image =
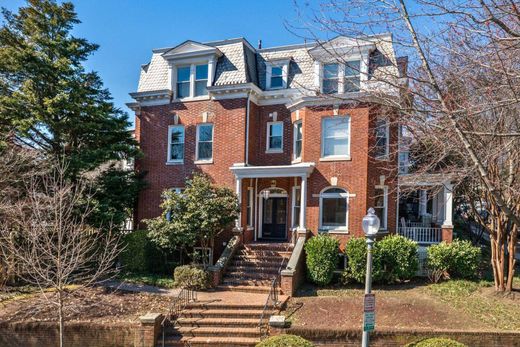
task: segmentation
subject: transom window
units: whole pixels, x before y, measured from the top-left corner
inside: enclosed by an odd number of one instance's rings
[[[189,66],[184,66],[186,67],[181,67],[177,68],[177,98],[185,98],[190,96],[190,83],[191,67]]]
[[[344,92],[356,92],[360,90],[360,69],[361,63],[359,59],[354,61],[350,61],[345,64],[344,77]]]
[[[338,93],[338,87],[339,85],[338,80],[338,64],[323,64],[323,88],[322,90],[324,94],[333,94]]]
[[[271,82],[270,87],[273,88],[282,88],[283,86],[283,70],[281,66],[272,66],[271,71]]]
[[[207,89],[208,77],[208,65],[206,64],[204,65],[197,65],[196,67],[195,82],[195,96],[200,96],[207,95],[208,93]]]
[[[267,125],[267,145],[266,152],[281,152],[283,148],[283,122],[269,122]]]
[[[348,194],[344,189],[338,188],[329,188],[320,193],[320,229],[325,230],[338,230],[347,231],[347,226],[348,198]]]
[[[184,138],[185,140],[184,131],[184,126],[180,125],[170,126],[168,130],[168,155],[167,162],[183,162],[184,158]]]
[[[303,136],[302,131],[302,121],[299,121],[294,124],[294,149],[293,160],[301,159],[302,149],[302,140]]]
[[[384,158],[388,156],[389,148],[389,130],[388,123],[386,119],[379,119],[376,121],[375,134],[375,143],[374,154],[376,158]]]
[[[350,155],[350,116],[343,116],[341,117],[331,117],[322,119],[322,158],[329,158],[348,159]]]
[[[387,229],[387,222],[388,208],[387,203],[388,201],[387,197],[388,189],[385,185],[385,187],[377,187],[375,190],[375,199],[374,206],[375,214],[379,217],[382,231]]]
[[[196,160],[203,161],[211,161],[213,158],[213,124],[201,124],[197,125],[197,146],[196,154],[197,152]]]

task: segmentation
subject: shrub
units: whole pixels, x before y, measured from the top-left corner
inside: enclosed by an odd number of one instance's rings
[[[429,273],[442,273],[444,278],[472,278],[476,277],[481,258],[481,251],[479,247],[475,247],[468,241],[455,240],[450,244],[443,242],[437,245],[433,245],[428,248],[427,266]]]
[[[415,274],[418,268],[418,259],[417,255],[418,247],[416,243],[404,237],[397,235],[390,235],[375,243],[373,250],[373,269],[372,277],[374,282],[393,283],[411,279]],[[355,281],[360,283],[364,283],[366,274],[366,264],[367,248],[365,238],[352,238],[347,244],[345,250],[348,260],[347,268],[343,275],[344,282]]]
[[[339,255],[339,241],[329,236],[319,235],[311,238],[305,245],[307,272],[308,279],[312,282],[321,285],[327,285],[332,281],[334,269],[335,270]]]
[[[262,341],[255,346],[257,347],[312,347],[315,345],[303,338],[295,335],[283,334],[281,335],[273,336],[269,338]]]
[[[121,253],[120,258],[124,271],[134,273],[171,273],[173,266],[169,268],[166,262],[165,254],[150,241],[146,230],[137,230],[128,234],[123,237],[123,246],[125,247]]]
[[[174,283],[176,287],[193,289],[196,290],[206,289],[210,287],[209,274],[203,269],[195,266],[189,265],[185,265],[176,267],[174,273]]]
[[[406,345],[404,346],[407,347],[465,347],[467,346],[463,344],[458,342],[451,339],[443,338],[430,338],[428,339],[422,340],[417,342],[413,342]]]

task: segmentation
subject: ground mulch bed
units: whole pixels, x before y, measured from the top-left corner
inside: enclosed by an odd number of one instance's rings
[[[373,287],[376,298],[376,329],[403,330],[413,329],[418,331],[445,330],[501,330],[520,331],[520,292],[504,295],[495,293],[494,288],[484,287],[471,288],[467,293],[457,287],[455,291],[448,284],[433,288],[423,283],[411,283],[401,285]],[[310,285],[305,285],[296,296],[290,299],[284,313],[294,327],[338,329],[357,329],[362,326],[363,306],[363,288],[359,286],[340,288],[318,289]]]
[[[73,291],[67,296],[65,310],[65,319],[70,322],[122,323],[138,323],[138,317],[150,312],[167,313],[171,298],[158,295],[130,292],[126,292],[98,287],[93,288],[83,288]],[[0,321],[10,322],[29,321],[57,321],[57,307],[49,302],[41,292],[25,289],[16,295],[13,294],[14,290],[0,292]],[[52,299],[55,293],[46,293],[45,295]]]

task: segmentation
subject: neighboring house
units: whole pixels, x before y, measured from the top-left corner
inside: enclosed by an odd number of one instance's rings
[[[137,92],[129,94],[137,101],[128,105],[136,112],[135,135],[145,156],[136,162],[136,169],[147,173],[148,187],[140,193],[136,214],[136,226],[143,219],[160,215],[161,193],[166,189],[182,190],[186,180],[196,169],[206,173],[219,185],[227,186],[235,190],[241,202],[241,214],[235,229],[242,232],[246,243],[260,240],[291,241],[298,230],[310,230],[313,234],[326,233],[339,238],[342,244],[350,237],[363,235],[361,222],[369,207],[374,207],[381,220],[381,234],[400,232],[423,243],[439,242],[442,238],[451,239],[451,186],[440,177],[424,181],[398,177],[398,172],[408,174],[407,162],[399,170],[397,149],[400,134],[397,125],[379,117],[377,109],[371,103],[371,94],[375,91],[399,97],[399,88],[387,88],[376,79],[377,74],[393,75],[399,83],[407,60],[395,56],[390,35],[380,35],[366,40],[338,37],[324,44],[304,44],[256,49],[243,38],[203,43],[188,41],[174,47],[153,50],[151,62],[142,66]],[[444,190],[429,199],[425,192],[417,200],[409,197],[400,204],[411,211],[399,215],[399,184],[414,185],[422,189],[438,184],[446,186]],[[331,52],[340,57],[341,65]],[[440,225],[446,226],[443,235]],[[362,101],[348,101],[350,97]]]

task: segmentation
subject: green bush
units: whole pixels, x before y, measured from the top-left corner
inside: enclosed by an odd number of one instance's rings
[[[208,272],[201,268],[191,265],[185,265],[176,267],[174,273],[174,283],[175,287],[186,288],[198,290],[206,289],[210,287],[210,280]]]
[[[255,346],[257,347],[313,347],[314,344],[303,338],[295,335],[283,334],[281,335],[273,336],[269,338],[262,341]]]
[[[443,242],[437,245],[433,245],[428,248],[427,263],[427,267],[430,272],[435,272],[443,275],[444,278],[463,278],[467,279],[476,277],[481,259],[481,249],[472,245],[469,241],[455,240],[450,244]]]
[[[373,249],[373,268],[372,277],[374,282],[387,283],[393,283],[411,279],[415,274],[418,268],[418,256],[417,258],[418,247],[416,243],[404,237],[397,235],[390,235],[375,243]],[[343,274],[343,278],[344,282],[356,281],[354,282],[364,283],[366,274],[366,264],[367,248],[365,238],[354,238],[347,242],[345,252],[348,258],[348,263],[347,268]]]
[[[123,244],[124,248],[120,256],[120,260],[123,267],[123,271],[133,273],[171,273],[171,271],[175,266],[175,264],[167,264],[165,254],[150,241],[146,230],[137,230],[123,236]]]
[[[451,339],[443,338],[430,338],[428,339],[422,340],[420,341],[407,344],[405,347],[465,347],[467,346],[463,344],[458,342]]]
[[[319,285],[327,285],[332,281],[334,269],[335,270],[339,255],[339,241],[336,239],[329,236],[320,235],[311,238],[305,245],[307,272],[308,279],[312,282]]]

